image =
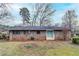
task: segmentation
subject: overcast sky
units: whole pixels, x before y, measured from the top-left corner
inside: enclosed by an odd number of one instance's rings
[[[74,9],[79,17],[79,4],[75,3],[77,4],[62,3],[64,4],[60,3],[55,3],[54,5],[53,3],[51,7],[53,7],[51,8],[56,10],[56,11],[52,17],[52,24],[53,22],[56,23],[61,23],[61,19],[64,14],[67,10]],[[20,8],[24,7],[29,8],[27,9],[31,12],[29,13],[32,13],[33,4],[35,3],[31,4],[33,3],[28,4],[30,3],[26,4],[28,3],[24,4],[26,3],[16,3],[18,4],[14,3],[16,4],[10,4],[9,6],[11,13],[14,17],[14,18],[13,22],[7,24],[13,25],[20,24],[22,23],[22,19],[20,15],[19,14]]]

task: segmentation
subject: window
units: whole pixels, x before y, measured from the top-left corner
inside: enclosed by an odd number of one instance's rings
[[[24,34],[26,34],[26,31],[23,31]]]
[[[28,34],[30,34],[30,31],[28,30],[25,32]]]
[[[37,34],[40,34],[40,31],[37,31]]]
[[[13,34],[20,34],[20,31],[13,31]]]

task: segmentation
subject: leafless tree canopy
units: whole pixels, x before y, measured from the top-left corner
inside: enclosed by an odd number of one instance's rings
[[[70,26],[76,25],[76,20],[77,16],[75,10],[68,10],[65,14],[62,19],[64,24],[67,26],[72,27]]]
[[[13,17],[10,12],[8,8],[9,7],[10,8],[8,4],[2,3],[0,3],[0,24],[4,24],[7,23],[12,22],[13,18]]]
[[[51,22],[50,20],[52,15],[55,11],[56,10],[51,9],[51,4],[42,3],[38,3],[34,5],[34,9],[33,12],[34,10],[33,18],[32,25],[36,25],[38,20],[39,22],[38,21],[39,24],[37,25],[43,26],[47,25],[45,26],[50,25],[51,25],[50,21]]]

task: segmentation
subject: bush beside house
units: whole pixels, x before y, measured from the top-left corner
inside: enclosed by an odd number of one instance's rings
[[[79,44],[79,36],[76,36],[72,38],[72,42],[76,44]]]
[[[0,40],[8,40],[9,38],[8,34],[0,33]]]

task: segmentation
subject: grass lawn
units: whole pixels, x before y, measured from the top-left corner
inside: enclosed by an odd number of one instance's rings
[[[44,55],[47,56],[79,56],[79,45],[72,44],[70,41],[29,41],[27,42],[0,42],[0,55],[5,56],[41,56],[39,55],[44,56]]]

